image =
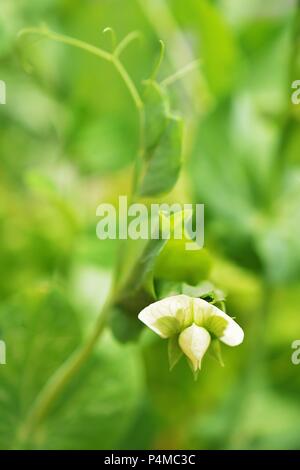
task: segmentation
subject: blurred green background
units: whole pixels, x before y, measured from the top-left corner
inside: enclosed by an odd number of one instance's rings
[[[169,374],[165,342],[145,331],[137,343],[120,344],[107,329],[93,355],[64,392],[29,447],[47,449],[224,449],[300,448],[300,366],[291,364],[292,342],[300,337],[299,305],[300,301],[300,106],[291,105],[291,83],[300,77],[300,7],[293,1],[183,0],[0,0],[0,78],[7,84],[7,105],[0,105],[0,338],[7,344],[7,365],[0,367],[0,448],[20,448],[22,439],[22,424],[41,386],[86,336],[107,294],[117,256],[118,241],[101,241],[96,238],[96,207],[102,202],[116,202],[119,195],[129,193],[133,161],[138,147],[138,125],[136,111],[126,88],[111,65],[81,51],[33,36],[16,39],[19,29],[45,22],[53,29],[110,50],[111,36],[101,33],[106,26],[113,26],[119,39],[135,29],[141,31],[143,39],[132,44],[121,57],[139,89],[143,80],[149,77],[159,53],[159,38],[166,43],[166,56],[159,77],[163,78],[195,58],[201,58],[201,67],[171,87],[172,98],[186,118],[185,169],[172,195],[177,201],[205,203],[205,242],[214,257],[213,281],[228,293],[227,310],[245,328],[245,341],[238,349],[224,348],[225,368],[206,357],[197,383],[183,361]]]

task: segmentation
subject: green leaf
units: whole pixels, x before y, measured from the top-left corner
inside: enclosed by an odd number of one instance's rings
[[[223,95],[229,91],[233,85],[239,56],[238,44],[234,36],[233,30],[230,26],[227,19],[216,2],[212,2],[208,0],[189,0],[189,8],[187,8],[185,2],[175,2],[177,15],[185,26],[189,28],[194,27],[195,37],[198,42],[201,49],[201,57],[203,64],[203,69],[209,85],[213,92],[218,95]]]
[[[41,389],[57,369],[81,343],[81,328],[78,318],[61,291],[44,286],[20,297],[15,301],[2,306],[0,313],[0,325],[1,337],[5,340],[7,347],[7,364],[1,367],[0,396],[0,449],[21,448],[44,449],[96,449],[117,447],[131,424],[140,395],[140,380],[142,376],[138,356],[133,348],[121,347],[108,335],[104,336],[99,347],[86,362],[53,406],[47,418],[42,422],[34,435],[30,435],[25,443],[22,438],[25,420]]]
[[[149,289],[149,278],[152,274],[155,261],[167,241],[163,239],[152,239],[143,244],[143,249],[139,252],[134,261],[129,264],[127,274],[126,272],[122,281],[121,279],[121,284],[119,297],[122,298],[130,296],[131,297],[136,296],[145,283],[146,283]]]
[[[164,336],[169,337],[170,337],[180,332],[180,327],[181,325],[179,321],[176,317],[172,316],[165,316],[160,318],[156,321],[154,325]]]
[[[172,286],[168,280],[157,279],[154,286],[154,272],[157,273],[157,261],[165,245],[171,241],[164,239],[152,239],[150,240],[126,240],[123,251],[123,257],[121,265],[119,269],[120,274],[117,281],[116,296],[116,305],[121,313],[120,324],[118,326],[118,313],[114,315],[112,321],[112,327],[116,337],[123,341],[127,338],[129,340],[133,338],[129,331],[132,326],[132,320],[136,322],[138,313],[145,307],[158,298],[160,298],[181,293],[181,284],[175,281]],[[162,213],[158,220],[160,237],[167,225],[170,225],[171,232],[176,229],[178,223],[182,223],[182,218],[178,217],[178,213],[174,213],[168,214]],[[200,259],[194,251],[196,261]],[[133,336],[136,336],[136,329],[134,328],[135,332]],[[165,265],[162,271],[166,269]],[[169,224],[166,223],[168,218]],[[125,320],[127,315],[128,321]],[[122,331],[120,335],[120,328]]]
[[[215,287],[214,284],[208,281],[204,281],[196,286],[191,286],[187,284],[182,284],[182,293],[188,296],[201,298],[215,304],[216,303],[223,302],[225,299],[225,295],[223,291]]]
[[[155,291],[157,295],[157,299],[163,299],[163,298],[172,296],[182,294],[182,283],[178,282],[171,281],[165,280],[157,280],[155,283]]]
[[[145,145],[147,153],[146,158],[150,157],[152,151],[157,145],[166,126],[167,121],[168,105],[166,94],[162,88],[158,83],[152,80],[147,80],[144,93],[145,130],[146,128],[145,139]]]
[[[173,212],[169,215],[162,214],[162,227],[170,230],[170,237],[163,248],[156,261],[154,268],[154,278],[158,280],[170,281],[179,283],[184,282],[192,284],[197,284],[200,280],[207,279],[211,266],[211,258],[209,252],[205,249],[187,250],[187,243],[194,243],[185,231],[185,224],[190,221],[193,215],[192,211],[184,211]],[[176,232],[181,224],[182,235],[181,239],[176,237]]]
[[[201,281],[207,279],[211,270],[212,262],[209,252],[204,248],[198,250],[192,251],[187,250],[185,245],[188,240],[186,239],[179,240],[171,238],[166,244],[160,254],[155,264],[154,273],[155,278],[179,282],[184,282],[190,284],[195,285]]]
[[[156,258],[166,242],[166,240],[161,239],[155,240],[142,241],[142,244],[137,243],[138,241],[126,240],[126,246],[130,248],[124,251],[124,256],[120,270],[121,274],[116,287],[116,298],[115,302],[116,308],[111,319],[111,324],[113,332],[116,338],[122,342],[132,340],[137,337],[142,328],[142,323],[138,321],[137,316],[140,311],[156,299],[155,290],[153,283],[153,268]]]
[[[222,356],[221,345],[219,340],[217,339],[213,339],[210,344],[208,351],[209,354],[217,360],[222,367],[224,367],[224,364]]]
[[[179,346],[178,341],[178,335],[175,335],[168,339],[168,354],[169,364],[170,370],[172,370],[182,357],[183,353]]]
[[[140,196],[144,197],[148,196],[153,197],[170,191],[175,184],[178,178],[181,166],[182,144],[182,120],[178,117],[169,115],[167,118],[167,122],[166,127],[159,141],[152,154],[149,160],[146,155],[145,163],[138,192]]]
[[[117,303],[129,298],[132,299],[141,295],[141,291],[145,291],[143,297],[156,298],[153,282],[153,278],[154,268],[156,260],[160,254],[168,240],[161,237],[164,229],[164,221],[167,217],[173,219],[172,215],[161,214],[157,221],[158,227],[159,238],[150,238],[150,240],[126,240],[123,252],[124,254],[121,265],[119,268],[120,274],[117,283]]]
[[[0,313],[0,324],[1,338],[6,342],[7,356],[7,364],[1,368],[0,395],[0,449],[8,449],[16,444],[18,432],[37,395],[48,379],[68,356],[72,353],[81,340],[81,336],[78,319],[68,303],[60,292],[56,289],[50,289],[48,285],[42,285],[21,296],[13,302],[2,305]]]
[[[66,391],[54,416],[47,421],[48,435],[45,448],[54,449],[102,449],[122,447],[122,442],[131,426],[139,406],[143,390],[142,385],[142,364],[139,358],[137,348],[131,345],[121,346],[107,333],[101,339],[98,347]]]
[[[130,123],[123,117],[114,115],[114,117],[107,115],[102,115],[101,119],[86,119],[79,127],[77,131],[71,140],[69,150],[76,160],[76,164],[84,174],[109,174],[117,171],[131,163],[134,153],[134,140],[126,138],[131,132]],[[104,154],[106,158],[98,158]]]
[[[128,312],[120,307],[114,307],[111,313],[109,321],[109,325],[115,338],[121,343],[132,342],[136,341],[141,331],[142,326],[141,322],[138,321],[136,316],[128,314]]]

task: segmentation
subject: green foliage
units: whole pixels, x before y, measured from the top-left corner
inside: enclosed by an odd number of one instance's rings
[[[154,269],[154,276],[159,279],[181,282],[185,282],[194,285],[208,278],[212,263],[210,254],[205,248],[190,251],[186,250],[185,245],[188,240],[186,239],[178,240],[171,238],[166,244],[156,261]]]
[[[154,197],[170,191],[174,186],[178,178],[181,166],[182,148],[182,119],[176,116],[168,115],[167,114],[165,128],[162,133],[157,144],[149,155],[145,154],[145,167],[142,173],[142,180],[138,192],[141,197]]]
[[[191,448],[200,449],[299,449],[299,368],[291,363],[291,342],[297,338],[299,319],[299,107],[290,104],[290,84],[299,77],[299,10],[293,2],[258,2],[190,0],[126,2],[117,0],[115,9],[110,2],[22,1],[0,0],[0,79],[7,82],[8,103],[0,108],[0,336],[7,344],[7,365],[0,365],[0,448],[73,449]],[[205,249],[188,253],[180,242],[122,244],[119,255],[117,241],[95,239],[95,209],[101,201],[115,203],[118,195],[131,193],[132,167],[140,142],[142,146],[136,192],[150,198],[164,194],[160,201],[205,203]],[[216,367],[215,358],[223,365],[219,342],[213,339],[208,351],[214,358],[205,358],[198,381],[194,383],[179,350],[176,335],[168,343],[169,365],[164,342],[146,330],[135,345],[126,343],[138,337],[142,325],[136,319],[139,310],[155,299],[181,293],[202,298],[224,309],[224,290],[227,294],[227,313],[238,318],[246,331],[245,342],[237,352],[226,348],[222,354],[226,368]],[[33,433],[28,433],[28,418],[44,385],[76,348],[85,343],[107,293],[116,264],[120,290],[108,326],[88,360],[51,406],[49,413]],[[98,32],[112,24],[119,38],[138,27],[145,39],[123,50],[121,58],[143,102],[144,130],[139,136],[136,103],[113,63],[49,40],[25,36],[16,41],[18,29],[46,22],[59,31],[111,51],[110,37]],[[140,86],[156,63],[160,37],[166,44],[166,56],[155,78]],[[179,81],[164,81],[197,57],[201,65]],[[183,142],[181,119],[172,117],[171,110],[181,110],[187,125]],[[178,182],[183,147],[187,160],[185,170]],[[112,327],[114,335],[126,345],[117,341],[108,330]],[[219,333],[223,325],[212,325]],[[213,254],[213,266],[208,251]]]
[[[182,289],[182,293],[192,297],[198,297],[203,299],[214,304],[220,304],[224,303],[225,299],[225,295],[223,291],[215,287],[210,281],[204,281],[199,283],[199,284],[195,286],[191,286],[183,283]]]
[[[169,108],[168,98],[165,90],[154,80],[148,80],[145,85],[144,95],[145,129],[145,138],[146,160],[149,160],[153,151],[158,145],[167,123],[167,116]]]
[[[169,103],[169,99],[167,91],[154,80],[148,80],[145,85],[144,98],[144,140],[143,165],[141,171],[138,193],[140,197],[154,197],[170,191],[174,186],[178,178],[181,167],[183,131],[183,124],[181,118],[171,113]]]
[[[212,339],[208,352],[211,356],[215,358],[222,367],[224,367],[224,364],[222,356],[221,345],[220,341],[216,338],[214,339]]]
[[[38,435],[31,436],[24,443],[23,438],[26,433],[24,421],[42,387],[56,370],[81,342],[81,329],[78,317],[61,292],[48,286],[47,285],[21,296],[13,302],[3,305],[0,314],[0,323],[1,333],[9,346],[8,364],[1,370],[0,397],[0,411],[1,415],[0,434],[0,445],[2,449],[26,447],[33,448],[66,449],[87,448],[85,449],[116,447],[130,424],[138,399],[141,388],[139,377],[139,361],[133,348],[122,349],[107,335],[101,345],[90,358],[81,371],[69,385],[61,398],[51,411],[48,419],[42,424]],[[129,396],[125,404],[123,396]],[[125,367],[127,374],[122,374]]]

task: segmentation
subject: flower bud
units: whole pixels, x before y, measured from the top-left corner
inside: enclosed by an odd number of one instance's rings
[[[179,338],[179,345],[184,353],[190,360],[192,364],[194,372],[201,369],[201,363],[202,359],[208,348],[210,344],[211,339],[210,335],[206,329],[198,326],[194,322],[191,326],[185,329],[180,333]]]

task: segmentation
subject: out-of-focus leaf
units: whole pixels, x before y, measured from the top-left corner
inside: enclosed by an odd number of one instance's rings
[[[199,40],[199,51],[202,63],[202,67],[212,91],[217,95],[222,95],[227,93],[234,82],[236,73],[236,67],[238,56],[238,45],[226,18],[214,4],[208,0],[190,0],[188,9],[185,3],[180,0],[175,0],[175,7],[178,18],[185,23],[187,28],[194,26],[196,35]]]
[[[132,341],[136,341],[141,332],[142,325],[140,321],[138,321],[137,315],[132,315],[121,307],[115,306],[111,314],[109,324],[112,330],[113,335],[119,342],[124,343]]]
[[[62,294],[57,290],[52,290],[46,285],[42,285],[11,303],[3,304],[0,313],[0,322],[1,336],[6,343],[7,351],[7,365],[1,369],[0,398],[1,419],[0,424],[0,448],[9,448],[16,442],[19,429],[37,394],[47,380],[75,348],[79,343],[81,336],[78,320],[74,312]]]
[[[180,117],[168,115],[166,126],[162,134],[158,144],[153,151],[149,160],[146,158],[145,166],[138,192],[140,196],[149,196],[153,197],[170,191],[175,184],[178,178],[181,166],[182,148],[182,121]]]
[[[112,118],[103,116],[92,121],[88,121],[84,127],[80,128],[70,143],[71,150],[75,157],[82,172],[90,174],[107,174],[119,170],[130,163],[134,157],[135,151],[135,144],[133,139],[128,139],[127,137],[131,130],[126,121],[125,122],[115,116]]]
[[[299,408],[296,400],[289,400],[271,390],[265,382],[257,382],[250,394],[243,396],[242,389],[235,388],[229,397],[225,395],[221,407],[203,414],[200,421],[194,423],[194,443],[203,439],[209,447],[219,446],[221,441],[226,448],[236,449],[297,449],[299,440],[299,425],[298,412]],[[238,421],[232,427],[232,417],[235,416],[234,411],[238,407],[240,412]],[[220,371],[226,371],[226,367]]]
[[[46,286],[26,296],[22,296],[12,304],[3,305],[0,314],[1,337],[5,340],[7,347],[7,364],[1,368],[0,399],[0,448],[7,449],[12,447],[21,448],[26,444],[20,440],[20,431],[27,415],[39,392],[53,373],[69,356],[81,342],[81,329],[76,315],[60,291],[50,289]],[[104,341],[74,378],[51,410],[49,416],[40,426],[34,436],[30,436],[26,446],[30,448],[57,448],[61,449],[74,448],[111,448],[116,447],[129,425],[138,402],[140,387],[140,376],[139,361],[135,351],[129,348],[125,349],[117,345],[109,336]],[[124,403],[123,396],[128,397]]]
[[[186,250],[185,245],[187,241],[186,239],[178,240],[171,238],[165,246],[156,261],[154,271],[154,277],[158,279],[162,279],[179,282],[185,282],[194,285],[198,283],[199,281],[207,279],[211,268],[212,262],[209,252],[204,248],[193,251]]]
[[[142,381],[143,371],[137,348],[131,345],[121,346],[108,334],[102,336],[101,343],[94,353],[70,385],[63,397],[55,415],[48,420],[48,437],[43,447],[51,449],[117,449],[123,447],[122,442],[128,431],[137,412],[143,391]]]
[[[287,284],[298,280],[300,273],[300,246],[299,233],[300,217],[299,213],[300,201],[300,193],[299,189],[300,177],[300,172],[295,170],[287,175],[280,195],[276,201],[276,212],[265,219],[264,224],[259,225],[254,233],[255,245],[264,265],[265,273],[271,283],[278,284],[283,283]]]
[[[155,279],[155,290],[157,297],[157,299],[162,299],[166,297],[182,294],[183,292],[183,286],[181,282],[172,281],[164,280],[157,279],[156,281]]]

